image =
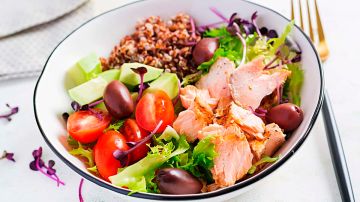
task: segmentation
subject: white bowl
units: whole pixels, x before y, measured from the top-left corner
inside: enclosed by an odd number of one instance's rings
[[[239,0],[229,0],[225,1],[213,0],[202,1],[184,0],[144,0],[125,5],[102,14],[90,20],[82,25],[65,38],[54,50],[49,57],[36,86],[34,94],[34,108],[37,124],[45,140],[50,147],[66,164],[83,177],[101,186],[119,193],[120,197],[132,200],[136,199],[175,200],[221,200],[228,199],[242,193],[250,186],[260,181],[282,165],[298,150],[308,135],[316,119],[322,104],[323,86],[323,75],[320,61],[316,51],[309,39],[297,26],[290,35],[302,49],[302,67],[305,72],[305,79],[301,94],[302,100],[301,107],[304,111],[304,119],[301,125],[291,136],[283,147],[277,152],[282,155],[279,160],[256,175],[229,187],[212,192],[199,194],[178,196],[158,194],[137,193],[127,197],[128,190],[114,186],[88,172],[83,163],[75,157],[69,154],[63,143],[66,132],[61,116],[63,112],[70,111],[70,99],[65,88],[65,71],[80,58],[93,51],[102,56],[108,56],[113,47],[119,42],[122,37],[133,32],[137,21],[152,15],[158,15],[167,19],[179,12],[185,12],[192,15],[198,25],[211,23],[219,20],[208,8],[214,6],[228,17],[235,12],[245,19],[250,19],[252,13],[258,11],[258,24],[276,30],[279,34],[289,22],[287,18],[272,10],[250,2]]]

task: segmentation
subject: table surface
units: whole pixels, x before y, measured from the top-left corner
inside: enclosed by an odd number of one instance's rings
[[[0,161],[0,192],[2,201],[50,201],[78,201],[78,187],[81,177],[64,164],[49,148],[44,141],[37,127],[34,117],[32,100],[34,88],[37,78],[27,78],[0,82],[0,112],[6,110],[4,103],[20,106],[20,113],[14,117],[12,123],[0,119],[0,150],[5,149],[15,153],[16,164],[9,161]],[[334,1],[318,0],[329,45],[331,49],[331,56],[324,66],[326,82],[326,86],[329,92],[339,127],[356,198],[360,201],[360,163],[359,159],[360,149],[359,145],[360,118],[360,108],[356,107],[360,100],[360,80],[357,76],[360,71],[356,60],[359,56],[356,50],[360,45],[357,35],[360,31],[360,26],[354,21],[360,18],[360,12],[358,12],[358,1],[352,0]],[[321,115],[317,121],[310,135],[298,152],[283,166],[269,178],[265,178],[261,184],[248,192],[229,201],[233,202],[240,201],[341,201],[327,145],[325,133]],[[31,152],[39,146],[43,146],[44,160],[55,159],[57,172],[61,179],[66,182],[66,186],[58,187],[51,181],[39,173],[31,171],[28,167],[32,159]],[[97,186],[91,182],[85,180],[83,188],[84,201],[120,201],[117,194]],[[267,1],[253,0],[289,16],[289,1],[285,0]],[[130,1],[110,0],[104,1],[94,0],[94,12],[99,13]]]

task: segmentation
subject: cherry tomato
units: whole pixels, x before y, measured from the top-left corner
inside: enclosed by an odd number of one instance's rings
[[[135,115],[137,124],[142,128],[148,131],[153,131],[161,120],[164,121],[160,127],[157,132],[158,133],[163,132],[167,125],[171,125],[175,119],[174,108],[172,102],[170,98],[164,91],[160,90],[155,91],[146,93],[139,101],[137,105]]]
[[[86,110],[76,112],[70,115],[67,122],[67,130],[70,135],[76,140],[82,143],[90,143],[96,141],[100,135],[102,135],[104,129],[105,129],[110,125],[111,118],[108,114],[100,110],[93,109],[99,114],[95,114],[94,112]]]
[[[118,169],[127,165],[121,165],[120,161],[115,158],[113,154],[115,150],[120,150],[125,151],[129,149],[128,145],[126,144],[126,140],[124,136],[120,133],[116,131],[112,130],[107,132],[100,136],[93,150],[95,163],[97,167],[99,173],[104,179],[109,181],[107,178],[116,174],[117,174]]]
[[[145,138],[149,133],[143,129],[139,127],[135,120],[133,119],[128,119],[123,123],[125,124],[121,127],[120,131],[125,137],[128,142],[138,142]],[[152,143],[150,139],[149,141],[135,149],[130,155],[131,163],[134,163],[138,161],[146,156],[149,150],[148,146],[146,144]]]

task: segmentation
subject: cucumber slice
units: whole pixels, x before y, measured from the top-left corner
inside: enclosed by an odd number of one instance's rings
[[[110,82],[114,80],[118,80],[120,76],[120,70],[118,69],[110,69],[112,70],[108,70],[103,72],[99,74],[99,76],[106,80],[108,82]]]
[[[147,68],[147,72],[144,76],[144,82],[148,82],[154,80],[160,76],[160,75],[163,71],[163,69],[161,69],[153,67],[139,63],[126,63],[121,66],[121,72],[119,80],[120,81],[125,84],[132,86],[135,86],[140,84],[140,79],[139,75],[134,72],[133,72],[131,68],[134,68],[143,67]]]
[[[97,77],[80,85],[73,88],[68,91],[69,94],[72,99],[82,105],[88,104],[97,100],[103,97],[103,93],[108,83],[108,81],[107,81],[101,77]]]
[[[160,89],[164,91],[168,94],[171,99],[173,99],[177,96],[179,92],[178,83],[178,78],[176,74],[172,73],[167,73],[167,72],[163,74],[159,77],[159,78],[153,81],[149,84],[150,86],[147,90],[151,91],[153,90]]]
[[[73,81],[76,85],[79,85],[91,79],[96,77],[102,71],[101,64],[99,58],[95,53],[91,53],[78,61],[78,62],[69,69],[67,74]]]

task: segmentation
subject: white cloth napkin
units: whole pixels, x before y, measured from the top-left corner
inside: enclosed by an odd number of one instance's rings
[[[91,2],[85,3],[89,0],[0,0],[0,80],[38,75],[51,52],[60,41],[73,30],[87,20],[94,16],[94,10]]]

